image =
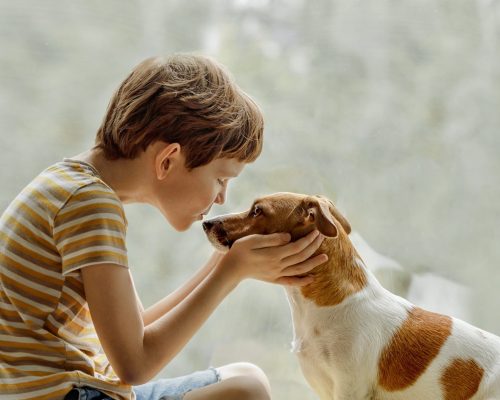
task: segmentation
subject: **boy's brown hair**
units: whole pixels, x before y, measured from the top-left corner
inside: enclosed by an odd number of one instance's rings
[[[165,58],[159,57],[149,58],[138,64],[113,95],[102,123],[97,133],[95,147],[102,149],[107,159],[134,158],[149,145],[159,140],[169,143],[179,143],[186,158],[186,168],[191,169],[204,165],[217,158],[235,158],[243,162],[252,162],[258,157],[262,149],[263,127],[263,119],[261,111],[254,101],[236,85],[228,71],[219,63],[208,57],[196,55],[178,54]]]

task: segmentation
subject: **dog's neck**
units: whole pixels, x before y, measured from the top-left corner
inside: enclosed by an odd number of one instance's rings
[[[342,234],[335,238],[325,238],[317,253],[318,254],[324,253],[328,255],[328,261],[313,269],[309,274],[314,276],[314,281],[310,284],[301,288],[302,296],[313,301],[319,307],[332,306],[342,303],[345,299],[362,290],[368,285],[368,277],[362,261],[346,234]]]

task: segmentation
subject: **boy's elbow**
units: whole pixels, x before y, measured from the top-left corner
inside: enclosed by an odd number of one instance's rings
[[[121,382],[127,385],[136,386],[144,384],[149,382],[156,374],[160,368],[152,368],[145,358],[135,357],[128,360],[134,360],[134,362],[120,362],[116,367],[112,366],[117,376],[120,378]]]
[[[142,358],[136,353],[133,355],[125,356],[120,359],[115,358],[111,360],[111,365],[115,373],[123,384],[134,386],[140,385],[148,382],[150,378],[151,378],[147,372],[145,367],[146,363],[142,362]]]
[[[119,377],[121,382],[126,385],[136,386],[144,384],[148,382],[148,378],[144,372],[138,370],[134,370],[134,368],[124,368],[120,370],[115,370],[116,375]]]
[[[124,384],[135,386],[144,384],[150,381],[173,357],[161,357],[158,349],[147,345],[143,337],[141,346],[131,346],[133,351],[126,352],[126,346],[121,346],[121,351],[115,352],[115,357],[109,358],[114,371]]]

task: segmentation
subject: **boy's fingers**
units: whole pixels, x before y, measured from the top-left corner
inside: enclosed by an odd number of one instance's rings
[[[309,276],[306,276],[302,277],[282,277],[278,279],[275,283],[283,285],[301,287],[309,284],[313,282],[313,277]]]
[[[282,259],[286,258],[299,253],[313,243],[315,239],[319,236],[319,231],[315,230],[314,231],[294,242],[284,246],[284,250],[282,255]]]
[[[300,252],[288,257],[282,259],[282,263],[285,268],[294,265],[301,263],[309,258],[317,251],[324,239],[323,235],[318,235],[311,244],[308,245],[305,249]]]
[[[273,247],[283,245],[287,243],[291,240],[291,235],[288,233],[273,233],[275,234],[260,235],[256,234],[252,235],[254,242],[253,248],[257,249],[258,248],[262,248]]]
[[[286,268],[282,271],[283,275],[287,277],[304,274],[309,272],[316,267],[324,263],[328,260],[328,256],[324,254],[321,254],[316,256],[298,264],[290,266]]]

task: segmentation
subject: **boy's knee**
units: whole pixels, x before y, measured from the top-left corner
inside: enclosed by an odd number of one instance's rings
[[[233,379],[238,381],[238,391],[241,399],[253,399],[266,400],[271,398],[271,393],[269,380],[261,368],[251,363],[243,362],[231,364],[218,368],[222,380]]]

